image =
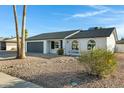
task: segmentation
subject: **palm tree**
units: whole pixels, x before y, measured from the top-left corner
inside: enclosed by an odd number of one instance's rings
[[[26,22],[26,5],[24,5],[23,8],[23,12],[22,25],[22,31],[21,36],[22,34],[21,41],[21,58],[26,58],[25,51],[25,32],[26,28],[25,30]]]
[[[14,17],[15,23],[16,33],[17,45],[17,58],[20,58],[21,54],[20,48],[21,50],[20,46],[21,48],[20,44],[20,40],[18,28],[18,23],[16,10],[16,6],[14,4],[13,7]]]

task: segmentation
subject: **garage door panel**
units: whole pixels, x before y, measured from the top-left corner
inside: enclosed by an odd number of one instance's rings
[[[28,42],[27,45],[27,52],[38,53],[43,53],[43,42]]]

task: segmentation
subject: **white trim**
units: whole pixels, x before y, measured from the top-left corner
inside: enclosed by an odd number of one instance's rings
[[[47,53],[48,48],[47,50],[47,43],[48,45],[47,40],[44,40],[43,43],[43,54],[47,54],[48,52]]]
[[[46,40],[31,40],[29,41],[25,41],[28,42],[42,42]]]
[[[30,41],[26,41],[25,44],[26,47],[25,48],[26,53],[28,48],[27,43],[30,42],[43,42],[43,47],[44,49],[44,44],[45,40],[32,40]],[[43,52],[44,54],[44,50],[43,48]]]
[[[66,39],[80,32],[80,30],[77,31],[65,37],[64,39]]]

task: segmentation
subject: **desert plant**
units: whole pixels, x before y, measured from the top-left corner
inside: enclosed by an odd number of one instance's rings
[[[58,56],[59,55],[63,55],[64,53],[64,52],[63,48],[59,48],[57,51]]]
[[[115,70],[117,66],[117,62],[116,62],[114,54],[110,51],[109,51],[102,49],[95,49],[95,50],[84,53],[81,53],[81,56],[79,58],[79,62],[84,64],[84,68],[85,67],[87,72],[92,75],[95,75],[102,78],[108,76],[114,72],[114,70]]]

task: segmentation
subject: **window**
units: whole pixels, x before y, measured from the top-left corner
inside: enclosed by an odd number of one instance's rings
[[[55,48],[59,48],[59,42],[55,42]]]
[[[72,50],[79,50],[79,47],[77,39],[76,41],[75,39],[72,43]]]
[[[89,40],[88,42],[87,49],[89,50],[93,50],[95,48],[96,44],[97,43],[93,40]]]
[[[59,42],[55,41],[57,42],[54,41],[51,41],[51,49],[59,48]]]

